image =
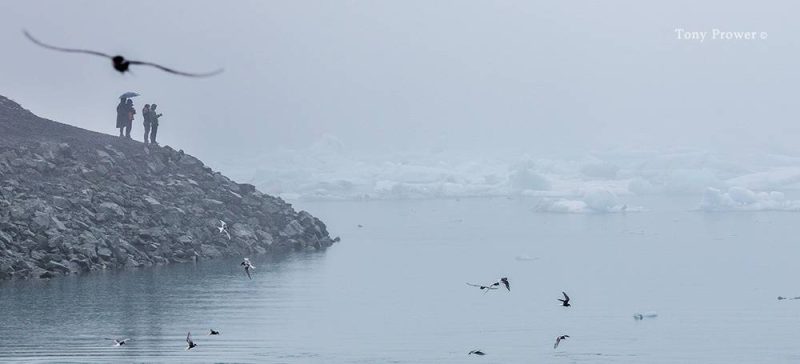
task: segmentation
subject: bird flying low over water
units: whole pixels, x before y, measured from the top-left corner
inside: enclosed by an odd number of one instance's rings
[[[562,340],[566,340],[564,339],[571,337],[568,335],[561,335],[563,336],[558,336],[554,345],[554,349],[556,349],[559,345]]]
[[[175,70],[171,68],[165,67],[155,63],[141,61],[127,60],[123,56],[119,55],[112,56],[101,52],[82,49],[66,48],[49,45],[42,42],[33,37],[27,30],[23,30],[24,35],[32,42],[42,47],[53,50],[71,53],[80,53],[104,57],[110,59],[115,70],[121,73],[128,72],[131,65],[141,65],[154,67],[166,72],[178,75],[192,77],[208,77],[221,73],[223,69],[218,69],[214,71],[205,73],[192,73]]]
[[[251,269],[255,270],[255,266],[249,261],[249,258],[244,258],[243,262],[240,263],[241,266],[243,266],[248,278],[252,279],[250,272]]]
[[[484,294],[490,290],[494,290],[498,289],[499,283],[498,284],[497,282],[489,285],[481,285],[469,283],[466,283],[467,285],[475,287],[479,287],[480,290],[484,290]]]
[[[218,331],[216,331],[212,329],[210,329],[210,331],[208,335],[220,335],[220,332]]]
[[[564,292],[562,290],[562,293],[564,297],[564,299],[559,299],[557,300],[562,302],[562,306],[566,307],[570,307],[572,305],[569,303],[570,299],[569,296]]]
[[[187,334],[186,340],[187,344],[188,344],[186,349],[187,351],[197,346],[191,339],[191,334],[189,331]]]
[[[481,356],[486,355],[485,353],[480,350],[473,350],[469,352],[468,355],[477,355]]]
[[[508,280],[508,278],[504,277],[500,279],[500,282],[506,287],[509,292],[510,290],[510,284]]]
[[[224,233],[229,241],[231,238],[227,228],[227,224],[224,221],[220,220],[219,219],[220,224],[217,228],[220,234]]]
[[[129,338],[121,339],[117,339],[105,338],[108,340],[113,340],[114,342],[114,346],[120,346],[125,345],[127,341],[132,340]]]

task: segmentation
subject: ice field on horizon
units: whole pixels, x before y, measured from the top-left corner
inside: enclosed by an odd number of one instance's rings
[[[485,197],[525,197],[535,200],[532,206],[536,211],[559,213],[614,213],[643,211],[648,207],[629,204],[625,198],[635,195],[699,195],[696,205],[686,208],[710,211],[756,211],[761,210],[800,211],[800,201],[787,199],[784,193],[800,189],[800,157],[780,154],[756,153],[737,155],[711,152],[693,149],[679,149],[662,151],[630,150],[591,153],[563,158],[540,157],[527,154],[469,155],[438,150],[409,152],[386,155],[352,153],[334,136],[326,136],[305,149],[295,150],[288,149],[223,163],[226,172],[237,180],[254,184],[263,192],[278,195],[288,200],[387,200]]]

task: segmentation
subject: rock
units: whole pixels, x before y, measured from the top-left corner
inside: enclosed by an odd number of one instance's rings
[[[47,270],[52,271],[56,271],[65,274],[71,273],[71,269],[67,266],[59,262],[53,261],[52,260],[47,263]]]
[[[232,230],[230,232],[232,236],[242,239],[255,239],[256,237],[255,233],[252,228],[245,224],[241,223],[235,223]]]
[[[326,247],[333,243],[323,223],[304,211],[299,213],[283,200],[259,192],[252,184],[238,183],[204,165],[202,161],[184,152],[165,147],[152,146],[84,130],[38,118],[0,95],[0,278],[50,278],[76,272],[192,261],[202,258],[267,254],[291,249],[304,250]],[[219,218],[228,222],[229,238],[218,230]]]
[[[12,237],[8,234],[1,230],[0,231],[0,242],[8,244],[11,244],[12,242]]]
[[[282,235],[291,237],[293,236],[300,235],[303,231],[304,230],[301,224],[296,220],[292,220],[289,224],[287,224],[283,230],[281,232]]]
[[[124,183],[128,184],[129,185],[134,185],[138,182],[138,178],[135,175],[131,174],[125,174],[120,177]]]
[[[104,202],[99,205],[98,210],[99,213],[103,213],[120,217],[124,216],[125,212],[124,209],[117,204],[112,202]]]
[[[180,244],[191,244],[193,240],[192,236],[186,235],[180,235],[182,236],[178,237],[177,242]]]
[[[98,248],[97,251],[97,256],[102,259],[105,260],[110,260],[112,256],[112,252],[110,249],[106,248]]]
[[[162,210],[163,206],[159,201],[152,197],[148,196],[144,196],[143,199],[146,205],[147,206],[152,210],[157,212]]]
[[[64,224],[64,223],[59,220],[56,216],[51,216],[52,223],[53,223],[58,230],[62,231],[67,230],[67,228]]]
[[[51,216],[45,213],[39,213],[37,212],[35,216],[32,220],[31,227],[34,232],[41,232],[47,230],[52,225],[53,221]]]

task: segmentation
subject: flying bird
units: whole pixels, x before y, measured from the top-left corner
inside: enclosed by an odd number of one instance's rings
[[[120,339],[116,339],[106,338],[106,340],[113,340],[114,342],[114,346],[120,346],[125,345],[127,341],[131,340],[130,338],[126,338],[121,340]]]
[[[191,334],[189,331],[187,334],[186,340],[187,344],[188,344],[186,349],[187,351],[197,346],[191,339]]]
[[[509,292],[510,290],[510,284],[508,280],[508,278],[504,277],[500,279],[500,282],[506,287]]]
[[[249,258],[244,258],[243,262],[240,263],[240,265],[244,267],[246,273],[249,278],[252,279],[250,272],[250,269],[255,269],[255,267],[249,260]]]
[[[32,42],[42,47],[53,50],[72,53],[80,53],[104,57],[110,59],[115,70],[121,73],[129,72],[129,67],[133,65],[141,65],[154,67],[166,72],[178,75],[192,77],[209,77],[221,73],[223,69],[218,69],[214,71],[205,73],[192,73],[180,71],[149,62],[142,61],[126,60],[123,56],[119,55],[112,56],[104,53],[90,50],[81,49],[65,48],[49,45],[42,42],[33,37],[27,30],[23,30],[24,35]]]
[[[230,241],[231,237],[228,231],[227,226],[227,225],[224,221],[220,220],[219,219],[220,224],[217,228],[222,235],[223,232]]]
[[[481,356],[486,355],[485,353],[480,350],[473,350],[469,352],[468,355],[472,355],[473,354]]]
[[[564,297],[564,299],[559,299],[557,300],[562,302],[562,306],[566,307],[570,307],[572,305],[569,303],[570,299],[569,296],[564,292],[562,290],[562,293]]]
[[[216,331],[212,329],[210,329],[210,331],[208,335],[220,335],[220,332],[218,331]]]
[[[480,290],[484,290],[484,294],[490,290],[494,290],[498,289],[499,283],[500,282],[497,282],[489,285],[481,285],[469,283],[466,283],[467,285],[475,287],[479,287]]]
[[[564,339],[571,337],[568,335],[561,335],[563,336],[558,336],[554,345],[554,349],[556,349],[559,345],[562,340],[566,340]]]

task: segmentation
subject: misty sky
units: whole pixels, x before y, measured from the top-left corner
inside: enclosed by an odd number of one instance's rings
[[[800,9],[796,2],[665,1],[658,5],[640,1],[480,1],[162,1],[0,1],[0,92],[42,116],[93,130],[114,134],[116,96],[125,91],[141,92],[135,107],[156,101],[164,115],[159,133],[160,141],[207,159],[285,148],[303,148],[324,135],[335,135],[351,150],[378,153],[430,148],[484,151],[507,149],[536,153],[614,148],[684,146],[700,148],[774,148],[792,151],[800,133],[796,109],[800,25],[795,21]],[[84,47],[198,72],[224,67],[223,75],[203,80],[183,78],[146,68],[135,68],[133,74],[118,75],[105,59],[55,52],[37,47],[22,36],[23,27],[44,42],[70,47]],[[769,34],[766,40],[677,40],[676,27],[691,31],[750,31]],[[143,129],[139,114],[132,133],[139,139]]]

